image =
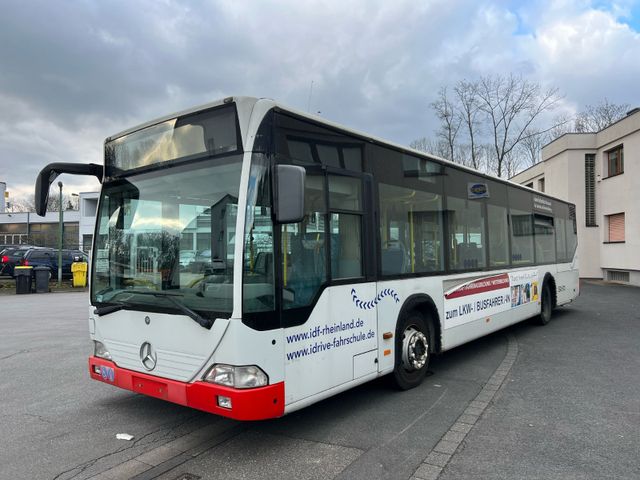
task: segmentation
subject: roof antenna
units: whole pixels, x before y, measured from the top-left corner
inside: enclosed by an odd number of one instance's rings
[[[307,109],[307,113],[311,112],[310,111],[311,98],[312,98],[313,85],[314,81],[312,80],[310,85],[310,89],[309,93]]]

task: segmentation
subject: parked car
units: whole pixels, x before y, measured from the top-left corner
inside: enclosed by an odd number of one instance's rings
[[[43,266],[47,267],[51,270],[52,278],[56,278],[58,269],[58,250],[44,247],[31,247],[12,250],[6,255],[6,264],[2,256],[3,264],[2,274],[14,276],[14,270],[16,266],[27,266],[38,267]],[[83,251],[66,249],[62,251],[62,274],[63,278],[67,278],[72,277],[71,266],[75,258],[88,263],[88,257]]]
[[[34,247],[28,246],[10,246],[3,250],[0,255],[0,275],[7,275],[14,276],[14,267],[17,265],[21,265],[21,261],[24,255],[29,249]]]
[[[179,262],[182,269],[187,269],[190,265],[196,261],[196,252],[192,250],[181,250],[179,256]]]

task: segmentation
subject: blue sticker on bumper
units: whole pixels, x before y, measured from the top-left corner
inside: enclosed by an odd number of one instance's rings
[[[100,366],[100,372],[102,377],[104,381],[114,382],[115,376],[115,372],[113,368],[106,366]]]

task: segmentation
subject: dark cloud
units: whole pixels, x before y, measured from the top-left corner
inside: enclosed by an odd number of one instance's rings
[[[14,192],[29,190],[38,171],[49,161],[101,162],[101,143],[106,136],[148,119],[229,95],[268,96],[299,109],[307,110],[311,81],[314,87],[309,109],[329,119],[406,145],[416,138],[433,134],[436,124],[429,106],[440,86],[484,74],[513,72],[559,87],[566,96],[564,107],[568,112],[606,96],[614,102],[639,104],[635,86],[640,40],[637,33],[601,7],[597,12],[583,2],[550,7],[539,1],[515,8],[503,1],[368,2],[282,1],[260,2],[90,1],[66,2],[4,0],[0,22],[0,178]],[[629,61],[617,63],[614,77],[596,67],[606,55],[616,60],[616,50]],[[70,190],[97,188],[83,179],[67,177]],[[584,39],[595,32],[607,41],[591,44]],[[569,32],[578,32],[571,45],[562,42]],[[587,82],[581,70],[591,65]]]

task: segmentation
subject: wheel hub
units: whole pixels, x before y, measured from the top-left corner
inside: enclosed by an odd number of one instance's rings
[[[426,336],[421,332],[412,327],[408,327],[404,332],[402,350],[402,361],[403,365],[406,370],[419,370],[427,363],[429,350]]]

